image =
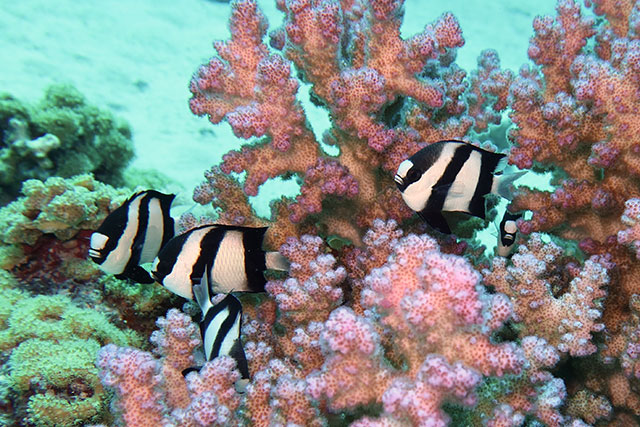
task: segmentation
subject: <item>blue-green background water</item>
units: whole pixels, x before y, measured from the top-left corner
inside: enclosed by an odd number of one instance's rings
[[[160,170],[181,184],[186,199],[201,180],[203,171],[219,161],[222,155],[239,144],[227,124],[213,126],[206,119],[193,116],[188,107],[188,84],[192,73],[213,54],[212,40],[228,38],[229,4],[203,0],[135,0],[74,1],[70,0],[28,0],[18,1],[0,0],[0,89],[28,101],[40,99],[44,88],[51,83],[70,82],[86,96],[89,103],[112,110],[129,121],[132,126],[137,157],[133,167]],[[501,0],[484,1],[454,0],[421,1],[410,0],[405,3],[405,17],[402,29],[405,37],[415,34],[445,11],[452,11],[459,20],[466,43],[458,52],[458,64],[467,71],[475,69],[477,56],[482,49],[493,48],[499,52],[503,66],[515,71],[528,60],[526,54],[534,15],[554,13],[554,0],[519,1]],[[283,15],[275,7],[275,1],[260,0],[259,4],[269,20],[270,28],[279,27]],[[309,114],[316,131],[320,132],[327,118],[321,109]],[[306,103],[308,97],[303,87],[298,96]]]

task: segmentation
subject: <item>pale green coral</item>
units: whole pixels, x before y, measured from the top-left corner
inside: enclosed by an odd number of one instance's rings
[[[49,178],[44,182],[37,180],[29,180],[24,183],[22,189],[24,196],[0,210],[0,239],[8,244],[21,243],[33,245],[39,236],[45,233],[51,233],[61,240],[69,240],[80,230],[95,230],[107,215],[123,202],[129,195],[129,190],[117,190],[96,180],[89,173],[67,179],[56,177]]]
[[[72,238],[81,230],[96,230],[106,216],[122,203],[130,194],[129,190],[121,189],[119,190],[95,180],[90,173],[69,178],[52,177],[43,182],[39,180],[28,180],[23,184],[22,191],[24,196],[0,209],[0,254],[4,255],[0,261],[0,268],[11,269],[23,259],[19,244],[34,245],[40,236],[50,232],[59,240],[64,241]]]
[[[105,294],[108,298],[118,300],[118,306],[123,307],[130,307],[139,316],[144,316],[150,318],[158,317],[166,312],[167,306],[167,302],[171,300],[176,301],[179,299],[177,295],[169,291],[164,287],[159,285],[155,282],[150,284],[136,284],[133,286],[126,281],[120,280],[112,276],[106,276],[101,279]]]
[[[17,288],[16,282],[10,274],[0,270],[0,351],[9,356],[4,378],[9,390],[14,393],[14,403],[22,416],[32,424],[40,426],[61,426],[82,425],[100,420],[105,416],[108,397],[101,384],[94,363],[99,348],[108,343],[138,346],[142,345],[143,339],[132,331],[123,331],[111,324],[106,316],[92,308],[81,308],[74,305],[68,297],[60,295],[48,296],[40,295],[32,297]]]
[[[22,393],[42,391],[29,399],[27,405],[28,421],[37,425],[57,426],[64,425],[83,425],[100,417],[106,403],[107,395],[103,391],[95,364],[95,358],[101,344],[93,340],[74,339],[57,341],[30,339],[14,350],[9,360],[10,374],[14,389]],[[51,389],[55,393],[47,393]]]
[[[22,181],[31,178],[43,180],[51,176],[69,177],[83,173],[91,172],[101,181],[116,185],[123,184],[122,173],[133,157],[133,147],[129,125],[124,121],[115,117],[109,112],[87,104],[83,95],[70,85],[53,85],[46,90],[43,100],[35,105],[29,105],[5,93],[0,95],[0,204],[4,204],[17,196]]]
[[[131,332],[122,331],[109,323],[105,316],[93,310],[80,308],[73,305],[68,297],[60,295],[37,295],[37,296],[21,299],[13,303],[10,315],[6,320],[6,329],[0,331],[0,350],[4,351],[13,348],[23,341],[33,338],[53,340],[61,340],[70,338],[91,339],[101,344],[113,342],[122,346],[136,338]],[[4,301],[6,293],[14,290],[2,290],[0,295]]]

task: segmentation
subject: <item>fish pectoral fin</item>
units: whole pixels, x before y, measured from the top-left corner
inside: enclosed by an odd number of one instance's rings
[[[436,185],[432,186],[432,192],[431,194],[436,196],[439,197],[446,198],[449,193],[451,185],[450,183],[441,185],[434,186]]]
[[[147,270],[140,266],[135,266],[121,275],[138,283],[145,284],[149,284],[154,283],[154,280],[151,276]]]
[[[454,181],[453,183],[445,185],[439,186],[437,187],[438,191],[444,192],[446,196],[451,197],[465,197],[466,193],[468,193],[468,184],[461,181]]]
[[[438,231],[445,234],[451,234],[451,230],[446,220],[441,212],[429,212],[421,211],[417,213],[425,222],[433,228]]]
[[[460,181],[456,181],[449,186],[442,186],[443,188],[448,187],[447,192],[442,194],[442,197],[445,202],[443,208],[446,208],[447,212],[451,211],[454,212],[458,211],[468,213],[471,211],[472,214],[478,216],[478,212],[473,212],[473,203],[474,199],[470,193],[468,185]],[[484,200],[481,198],[480,203],[482,212],[484,209]],[[483,216],[483,213],[479,214]]]

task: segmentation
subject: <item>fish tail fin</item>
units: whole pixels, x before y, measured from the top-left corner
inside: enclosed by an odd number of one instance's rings
[[[270,252],[266,252],[265,257],[266,264],[266,268],[272,270],[284,271],[288,271],[290,265],[288,260],[283,255],[275,251]]]
[[[528,171],[519,171],[517,172],[513,172],[505,173],[501,175],[495,177],[492,187],[492,193],[496,194],[508,200],[512,200],[514,195],[514,187],[513,182],[523,176]]]

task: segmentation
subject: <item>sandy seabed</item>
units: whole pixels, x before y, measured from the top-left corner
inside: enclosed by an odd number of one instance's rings
[[[107,108],[129,121],[132,126],[137,157],[132,166],[143,169],[157,169],[180,183],[187,198],[195,185],[202,181],[203,172],[220,161],[223,154],[241,144],[226,124],[214,126],[205,118],[195,117],[188,108],[188,86],[192,73],[213,54],[212,40],[228,38],[229,4],[203,0],[168,1],[164,0],[109,0],[80,2],[72,0],[0,0],[0,92],[6,91],[21,99],[32,101],[40,99],[46,86],[52,83],[71,82],[86,96],[89,103]],[[517,71],[527,60],[526,54],[534,16],[554,13],[555,2],[551,0],[522,1],[500,0],[483,1],[475,0],[406,0],[403,34],[407,38],[446,11],[452,11],[459,20],[467,44],[459,50],[457,63],[468,71],[476,67],[476,59],[481,49],[492,48],[498,51],[504,67]],[[275,9],[275,1],[258,0],[273,29],[281,24],[283,14]],[[317,112],[309,112],[311,121],[323,122]],[[304,100],[308,95],[301,91],[300,98]]]

